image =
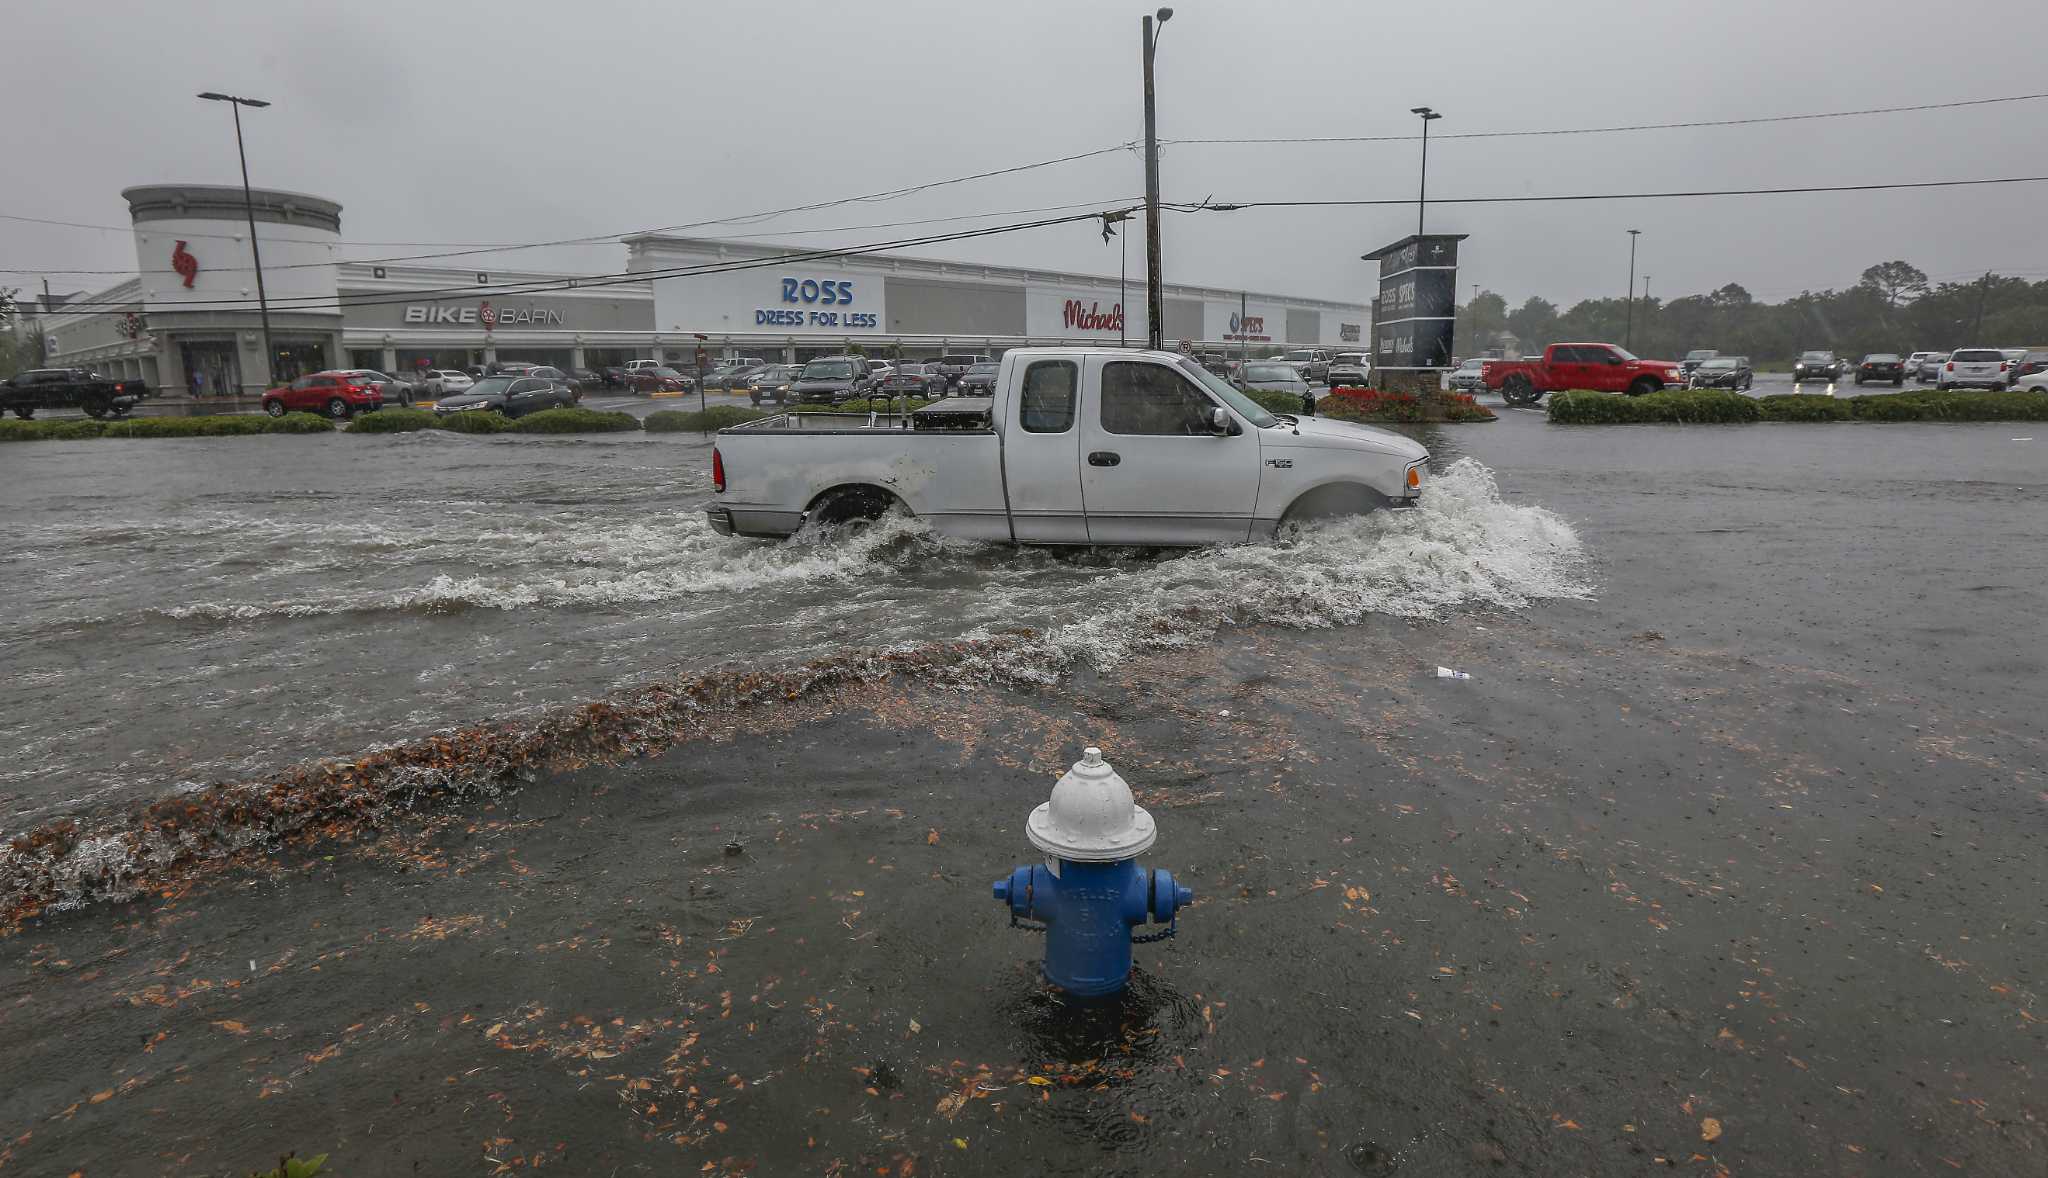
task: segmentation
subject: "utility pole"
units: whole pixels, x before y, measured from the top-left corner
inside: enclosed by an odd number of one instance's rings
[[[1970,339],[1976,340],[1981,338],[1982,325],[1990,282],[1993,276],[1991,271],[1987,271],[1980,281],[1979,297]]]
[[[1422,121],[1422,136],[1420,177],[1418,196],[1418,214],[1417,237],[1424,235],[1424,226],[1426,206],[1426,182],[1429,123],[1443,116],[1427,106],[1411,108],[1411,113],[1420,117]]]
[[[1154,350],[1163,349],[1163,286],[1160,229],[1160,190],[1154,78],[1154,60],[1156,48],[1155,15],[1142,17],[1143,88],[1146,164],[1148,346]],[[1172,17],[1173,9],[1163,6],[1155,14],[1160,27]]]
[[[264,108],[270,105],[269,101],[205,91],[197,96],[202,99],[229,103],[233,112],[252,259],[258,292],[262,334],[265,351],[264,380],[274,384],[276,375],[274,371],[277,355],[273,345],[267,307],[267,297],[261,263],[242,129],[239,116],[240,107]]]
[[[1634,284],[1637,241],[1642,231],[1630,228],[1627,233],[1631,236],[1627,308],[1626,314],[1624,348],[1629,349],[1632,344],[1632,325],[1635,288]]]

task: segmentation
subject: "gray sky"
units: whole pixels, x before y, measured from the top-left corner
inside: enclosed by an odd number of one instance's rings
[[[191,97],[207,88],[272,99],[245,119],[253,182],[339,199],[349,242],[504,242],[622,232],[865,193],[1116,144],[1141,137],[1137,5],[910,0],[750,3],[559,2],[137,3],[24,0],[8,6],[7,88],[14,109],[0,130],[9,173],[0,213],[125,226],[121,187],[157,181],[234,182],[236,165],[227,108]],[[1808,113],[2048,91],[2036,50],[2048,41],[2048,5],[2034,0],[1953,0],[1938,10],[1899,0],[1728,0],[1692,6],[1573,0],[1545,5],[1194,1],[1177,5],[1158,54],[1161,137],[1413,134],[1415,104],[1444,111],[1437,134]],[[1628,227],[1643,229],[1638,269],[1664,297],[1740,281],[1764,299],[1852,282],[1870,262],[1903,256],[1939,279],[1999,270],[2048,277],[2047,185],[1963,190],[1560,205],[1431,208],[1430,229],[1471,233],[1460,283],[1563,300],[1624,293]],[[1777,186],[2048,173],[2048,100],[1976,108],[1752,127],[1509,140],[1432,141],[1429,190],[1436,196]],[[1415,208],[1170,215],[1164,229],[1169,280],[1365,301],[1370,277],[1358,254],[1413,230]],[[1417,146],[1399,144],[1172,147],[1163,160],[1166,199],[1413,198]],[[971,225],[798,235],[790,231],[1139,197],[1142,158],[1118,154],[898,199],[697,232],[844,245]],[[1116,274],[1120,248],[1083,224],[923,249],[929,255]],[[0,222],[0,267],[133,268],[128,234]],[[617,270],[624,250],[490,254],[478,266]],[[1987,69],[1946,70],[1939,29],[1976,30]],[[53,290],[98,288],[110,278],[52,276]],[[364,245],[351,257],[426,252],[427,247]],[[1132,233],[1131,267],[1142,275],[1142,235]]]

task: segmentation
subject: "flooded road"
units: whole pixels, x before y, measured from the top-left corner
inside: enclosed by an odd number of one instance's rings
[[[13,446],[0,506],[14,523],[0,578],[9,587],[8,684],[0,704],[0,739],[17,752],[0,767],[0,834],[67,813],[144,800],[464,724],[501,720],[710,665],[777,668],[848,647],[895,647],[1030,628],[1044,638],[989,672],[1044,681],[1078,665],[1107,666],[1141,645],[1177,640],[1247,617],[1322,627],[1378,613],[1426,617],[1465,602],[1498,606],[1585,592],[1574,533],[1549,514],[1497,502],[1489,473],[1446,452],[1423,511],[1331,526],[1279,542],[1203,552],[1041,551],[941,540],[914,519],[774,544],[716,536],[704,522],[709,444],[673,434],[545,440],[426,434]]]

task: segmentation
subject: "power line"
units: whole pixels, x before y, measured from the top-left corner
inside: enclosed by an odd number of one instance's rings
[[[1510,131],[1489,131],[1433,134],[1432,139],[1481,139],[1581,135],[1770,124],[1973,107],[2048,99],[2048,92],[1968,100],[1840,111],[1682,122]],[[1407,142],[1420,140],[1420,135],[1381,135],[1373,136],[1273,137],[1217,137],[1162,140],[1167,145],[1232,145]]]
[[[438,294],[505,296],[636,283],[659,279],[719,274],[876,253],[1081,222],[1091,222],[1132,211],[1126,208],[1101,210],[989,227],[845,247],[798,251],[761,258],[710,263],[653,270],[616,272],[519,283],[418,289],[354,297],[302,296],[284,301],[285,309],[305,311],[341,310],[350,307],[409,303]],[[160,312],[243,310],[257,301],[250,298],[167,303],[156,308]],[[134,299],[103,302],[70,302],[38,313],[44,315],[96,315],[119,309]],[[274,308],[281,300],[270,300]]]
[[[432,253],[341,260],[356,263],[402,262],[551,247],[602,244],[634,236],[668,233],[727,224],[752,224],[790,214],[815,211],[857,203],[878,203],[941,188],[1084,160],[1131,149],[1135,145],[1127,142],[1082,152],[876,192],[794,206],[673,225],[570,238],[519,243],[484,243],[468,248]],[[0,220],[128,233],[136,226],[110,226],[0,213]],[[6,273],[127,274],[135,271],[35,270],[2,270]],[[190,239],[242,240],[243,234],[187,233]],[[266,236],[265,240],[288,241],[305,244],[343,245],[318,239]],[[352,245],[463,244],[459,243],[385,243],[357,242]],[[299,266],[333,265],[337,263],[295,263]]]
[[[2011,177],[1879,183],[1875,184],[1627,193],[1556,194],[1479,197],[1430,197],[1432,204],[1478,204],[1555,203],[1834,193],[2004,185],[2048,182],[2048,176]],[[1409,196],[1396,198],[1308,200],[1224,201],[1205,200],[1197,203],[1177,203],[1164,206],[1180,212],[1228,212],[1265,208],[1355,207],[1414,205],[1415,199]]]
[[[787,229],[758,234],[730,234],[725,240],[740,240],[920,226],[1004,216],[1014,216],[1085,208],[1098,209],[1115,204],[1135,202],[1138,198],[1119,198],[1030,208],[999,210],[901,221],[803,229]],[[0,268],[0,274],[27,274],[137,276],[177,274],[171,269],[153,269],[75,270],[44,267],[40,268]],[[395,259],[360,258],[266,266],[266,272],[371,264]],[[215,272],[250,272],[246,267],[224,267]],[[611,239],[590,243],[603,245]],[[510,246],[509,248],[539,248],[527,246]]]

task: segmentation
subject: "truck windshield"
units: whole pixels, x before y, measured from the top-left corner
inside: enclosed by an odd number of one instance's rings
[[[1192,380],[1221,399],[1256,428],[1266,428],[1280,424],[1280,419],[1249,398],[1240,393],[1223,380],[1191,360],[1181,357],[1177,362],[1178,368]]]

